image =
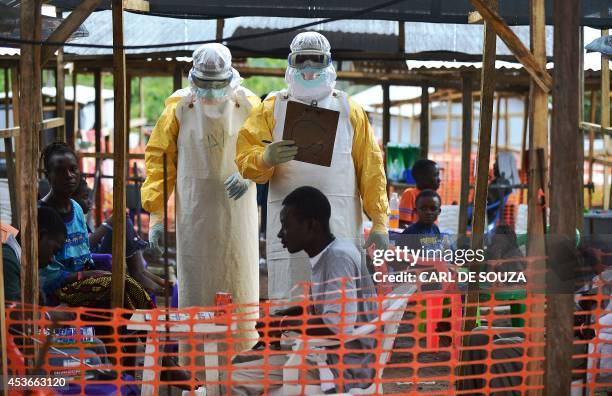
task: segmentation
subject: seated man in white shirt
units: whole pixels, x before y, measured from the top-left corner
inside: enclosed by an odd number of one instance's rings
[[[312,283],[309,297],[312,303],[307,314],[306,334],[313,336],[351,334],[354,328],[375,319],[377,310],[374,287],[360,252],[352,242],[336,239],[330,231],[329,222],[331,211],[329,202],[325,195],[315,188],[306,186],[295,189],[285,198],[280,216],[281,227],[278,236],[286,249],[291,253],[297,253],[303,250],[309,256],[312,267]],[[373,382],[375,357],[371,351],[377,346],[374,338],[363,338],[346,343],[342,362],[348,366],[341,377],[336,367],[340,360],[339,354],[327,353],[327,359],[335,384],[323,382],[326,393],[346,392],[351,388],[367,388]],[[239,356],[234,359],[234,369],[231,374],[232,395],[257,395],[281,386],[282,380],[282,368],[289,356],[285,354],[271,354],[266,362],[263,357],[256,360],[246,361]],[[278,336],[285,329],[294,330],[301,325],[301,321],[285,319],[274,323],[276,329],[267,332],[270,337]],[[303,375],[309,383],[320,379],[319,370],[314,366]],[[298,310],[290,309],[286,313],[302,314]],[[271,385],[263,385],[266,378]]]

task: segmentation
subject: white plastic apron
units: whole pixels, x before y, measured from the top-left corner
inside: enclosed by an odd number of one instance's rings
[[[238,131],[249,114],[251,107],[242,88],[237,88],[236,99],[227,101],[221,117],[214,119],[204,115],[203,106],[196,100],[191,107],[192,95],[185,96],[177,105],[176,116],[180,126],[177,143],[178,155],[176,190],[177,206],[176,222],[177,238],[177,265],[179,292],[178,307],[213,306],[216,292],[231,292],[235,304],[257,304],[259,300],[259,271],[258,220],[256,200],[256,188],[253,183],[248,191],[238,200],[228,198],[224,185],[226,178],[238,170],[234,160]],[[242,323],[244,329],[253,329],[256,323]],[[248,309],[257,312],[256,305]],[[256,333],[247,335],[256,337]]]
[[[291,254],[283,247],[277,235],[280,229],[280,214],[283,199],[296,188],[307,185],[315,187],[324,193],[330,201],[331,209],[330,231],[336,236],[352,240],[360,249],[361,241],[360,230],[362,222],[361,200],[358,191],[352,155],[353,128],[350,122],[350,109],[346,94],[335,90],[329,97],[318,102],[318,107],[335,110],[340,112],[333,153],[330,168],[293,160],[276,166],[269,185],[266,240],[268,272],[268,288],[269,298],[277,299],[289,297],[291,290],[297,283],[310,280],[310,265],[307,255],[303,252]],[[289,97],[284,89],[276,94],[274,113],[275,125],[273,132],[273,141],[282,140],[287,102],[289,100],[298,101]],[[295,295],[303,295],[303,290],[297,287]]]

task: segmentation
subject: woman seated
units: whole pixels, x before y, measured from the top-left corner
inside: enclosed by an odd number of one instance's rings
[[[161,278],[150,272],[145,267],[145,262],[142,251],[148,247],[148,243],[140,238],[135,231],[132,221],[126,216],[126,261],[128,273],[146,289],[149,293],[158,294],[163,291],[164,282]],[[91,252],[103,254],[112,254],[112,215],[104,221],[100,227],[89,233],[89,243]],[[91,208],[91,190],[87,184],[86,180],[82,177],[77,188],[72,197],[80,206],[85,216],[87,215]]]
[[[111,272],[95,270],[91,256],[86,223],[82,209],[71,197],[78,187],[80,175],[76,153],[64,143],[56,142],[46,147],[42,154],[41,159],[45,175],[50,185],[50,192],[39,201],[39,206],[52,208],[61,215],[67,230],[67,239],[52,263],[40,271],[40,285],[49,302],[64,303],[71,306],[110,307],[111,285]],[[144,288],[130,276],[126,276],[124,304],[126,308],[151,308],[155,305]]]

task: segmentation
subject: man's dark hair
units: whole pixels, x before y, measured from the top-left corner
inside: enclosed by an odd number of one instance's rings
[[[418,206],[418,203],[420,199],[427,198],[437,198],[440,203],[441,203],[441,198],[439,194],[434,190],[429,189],[425,189],[418,194],[415,200],[415,206],[419,207]]]
[[[310,186],[304,186],[296,189],[286,196],[282,203],[285,206],[289,206],[294,208],[296,214],[301,220],[314,219],[320,223],[324,230],[329,230],[329,222],[331,215],[331,208],[328,198],[319,190]]]
[[[414,164],[411,170],[412,174],[412,175],[415,179],[419,178],[423,176],[431,169],[435,168],[436,165],[437,167],[437,162],[427,159],[418,159]]]
[[[42,206],[38,208],[38,226],[39,234],[41,230],[45,230],[49,233],[53,234],[57,234],[61,233],[65,236],[67,236],[67,230],[65,224],[60,215],[55,209],[46,206]]]

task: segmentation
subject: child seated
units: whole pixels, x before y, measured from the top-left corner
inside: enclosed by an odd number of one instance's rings
[[[452,248],[450,241],[440,231],[437,225],[435,224],[441,212],[441,199],[439,195],[436,191],[427,189],[418,194],[415,201],[416,206],[417,220],[402,232],[403,235],[418,235],[418,237],[406,238],[402,239],[408,239],[406,245],[415,249],[422,248],[426,250],[441,250]]]
[[[438,165],[434,161],[426,159],[422,159],[416,161],[412,168],[412,174],[416,184],[416,188],[410,188],[404,191],[401,196],[399,208],[400,212],[400,227],[404,227],[416,222],[417,218],[416,207],[416,198],[422,191],[427,189],[437,191],[440,185],[440,171]]]
[[[148,246],[148,243],[142,240],[134,230],[134,226],[129,217],[126,217],[126,261],[128,273],[150,293],[159,294],[163,292],[164,281],[160,278],[146,269],[145,262],[142,251]],[[89,233],[89,241],[91,253],[112,254],[112,215],[104,221],[100,227]],[[90,196],[92,191],[87,184],[85,178],[81,178],[77,190],[73,193],[72,197],[79,205],[83,211],[84,215],[88,214],[91,208],[91,201]]]

